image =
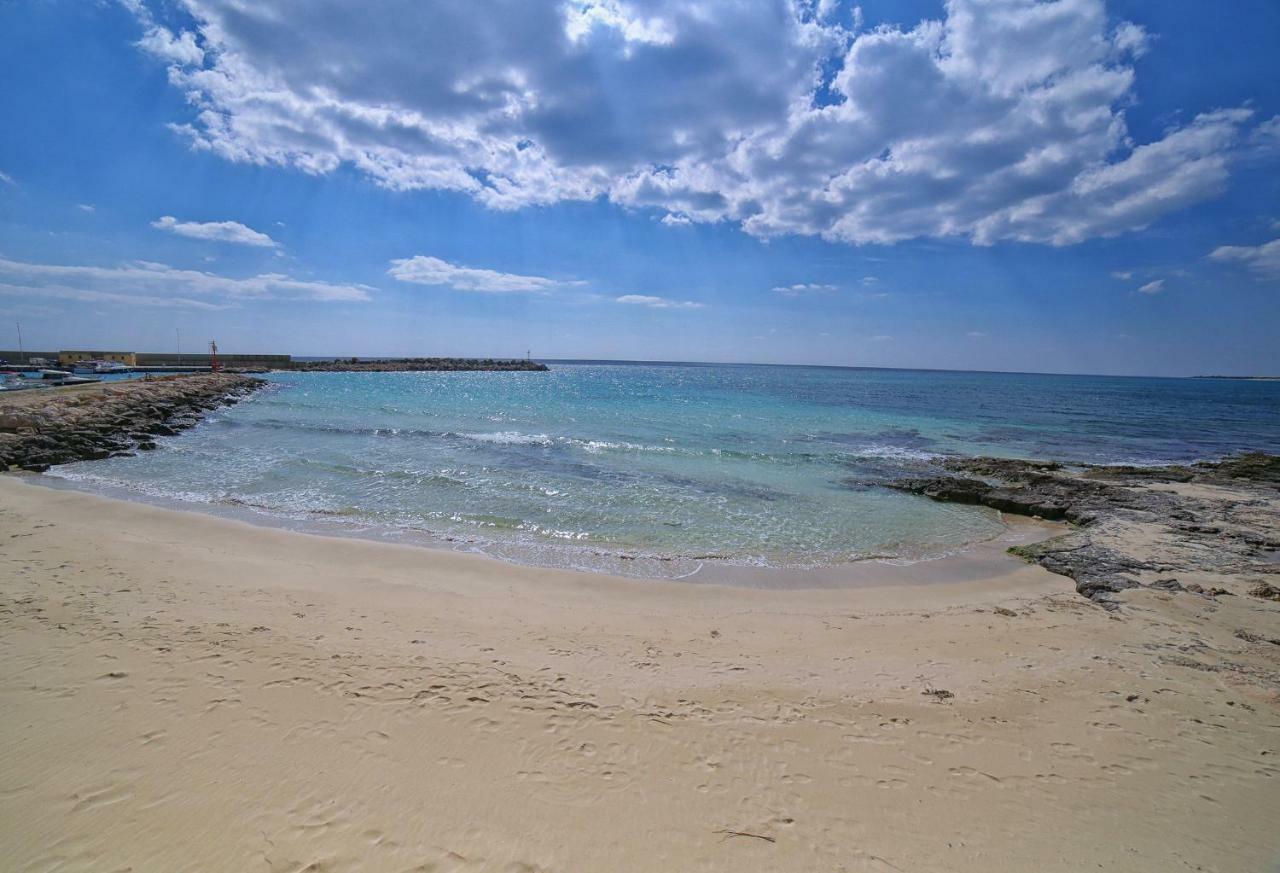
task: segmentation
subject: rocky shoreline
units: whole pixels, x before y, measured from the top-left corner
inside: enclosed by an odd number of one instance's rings
[[[1072,523],[1074,529],[1061,537],[1009,551],[1075,581],[1078,593],[1111,610],[1120,606],[1119,592],[1144,587],[1209,596],[1250,595],[1272,600],[1280,599],[1280,457],[1253,452],[1210,463],[1162,467],[1113,467],[991,458],[948,459],[940,464],[946,472],[888,482],[889,487],[939,501],[987,506],[1004,512]]]
[[[15,468],[39,473],[59,464],[98,459],[155,448],[154,437],[173,435],[198,423],[206,411],[237,402],[267,384],[264,380],[237,374],[211,373],[149,380],[139,380],[57,391],[32,391],[0,396],[0,471]]]

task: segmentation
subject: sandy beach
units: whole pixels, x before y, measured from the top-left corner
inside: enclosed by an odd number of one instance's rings
[[[484,557],[289,532],[45,487],[0,476],[0,837],[6,870],[531,871],[671,870],[876,871],[1277,870],[1280,739],[1276,692],[1280,604],[1242,595],[1213,598],[1136,588],[1114,614],[1077,595],[1069,579],[1003,556],[971,581],[787,591],[632,580],[508,565]]]

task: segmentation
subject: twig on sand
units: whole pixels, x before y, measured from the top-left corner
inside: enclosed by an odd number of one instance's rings
[[[933,697],[936,702],[945,702],[955,696],[951,691],[934,687],[931,682],[925,680],[925,688],[921,693],[924,695]]]
[[[723,829],[715,831],[716,833],[725,835],[724,840],[733,837],[748,837],[766,841],[770,843],[777,843],[774,837],[754,833]]]

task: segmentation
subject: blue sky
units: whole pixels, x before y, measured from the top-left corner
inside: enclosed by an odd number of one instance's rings
[[[1280,373],[1280,8],[1268,0],[1238,0],[1228,17],[1194,2],[959,0],[948,2],[597,2],[428,4],[386,0],[375,14],[342,2],[196,0],[0,3],[0,347],[13,347],[18,320],[28,348],[106,347],[162,350],[216,339],[226,351],[377,355],[438,354],[696,360],[1151,374]]]

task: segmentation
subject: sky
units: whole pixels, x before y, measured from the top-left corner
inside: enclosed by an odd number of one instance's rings
[[[367,5],[331,0],[18,0],[0,4],[0,348],[46,349],[200,350],[213,338],[225,352],[309,355],[438,355],[748,362],[1162,375],[1280,374],[1280,6],[1272,0],[1235,0],[1230,15],[1199,1],[1098,0],[695,0],[385,0]]]

